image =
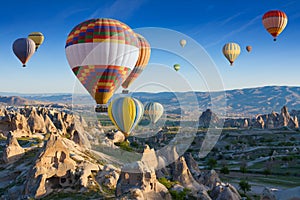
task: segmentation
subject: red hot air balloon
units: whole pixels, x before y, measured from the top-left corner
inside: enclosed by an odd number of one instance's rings
[[[265,28],[274,38],[274,41],[276,41],[277,36],[284,30],[287,24],[288,20],[287,16],[283,11],[277,10],[267,11],[263,16],[262,21]]]

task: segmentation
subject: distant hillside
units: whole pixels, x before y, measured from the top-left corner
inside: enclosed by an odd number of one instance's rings
[[[282,106],[286,105],[292,110],[300,110],[300,87],[276,86],[267,86],[265,87],[253,88],[230,90],[226,91],[226,107],[223,108],[230,116],[253,115],[275,111],[279,112]],[[131,95],[144,103],[148,101],[156,101],[162,103],[167,110],[180,113],[179,104],[187,105],[194,109],[195,107],[194,102],[191,103],[191,96],[194,92],[185,92],[175,93],[167,92],[155,93],[139,92]],[[72,94],[41,94],[43,95],[36,94],[27,95],[23,94],[22,96],[30,100],[48,102],[70,104],[72,103]],[[210,103],[210,94],[207,92],[195,92],[199,105],[199,110],[203,111],[211,107]],[[77,95],[75,103],[81,103],[79,104],[91,103],[91,97],[83,95]],[[121,95],[120,94],[116,94],[114,98]],[[217,95],[220,93],[214,93]]]
[[[0,103],[2,104],[14,106],[32,105],[37,105],[43,103],[38,101],[32,100],[28,100],[28,99],[16,96],[0,96]]]

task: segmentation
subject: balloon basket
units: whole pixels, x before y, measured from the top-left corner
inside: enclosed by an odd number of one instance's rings
[[[98,106],[95,108],[95,112],[102,113],[107,113],[108,108],[105,106]]]
[[[129,92],[129,90],[122,90],[122,94],[128,94]]]

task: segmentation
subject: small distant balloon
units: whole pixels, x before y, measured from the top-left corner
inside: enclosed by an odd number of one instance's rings
[[[240,52],[240,46],[236,43],[228,43],[223,46],[223,53],[224,55],[230,63],[231,67],[238,56],[239,56]]]
[[[37,50],[42,43],[43,43],[44,39],[44,35],[40,32],[33,32],[29,34],[28,37],[29,38],[31,39],[35,42],[36,48],[35,50]]]
[[[267,12],[263,15],[262,22],[266,30],[273,36],[275,42],[279,35],[285,28],[287,24],[288,20],[287,16],[283,11],[277,10],[272,10]]]
[[[252,50],[252,46],[246,46],[246,50],[249,52],[253,51]]]
[[[12,47],[14,53],[22,63],[24,68],[25,66],[26,68],[26,64],[34,53],[35,51],[36,46],[33,40],[28,38],[20,38],[16,40],[15,40]]]
[[[180,69],[180,65],[178,64],[174,64],[173,68],[177,71]]]
[[[154,124],[160,119],[163,114],[164,110],[163,106],[160,103],[156,102],[150,102],[146,104],[144,108],[145,112],[144,110],[144,115],[148,117],[153,124]]]
[[[185,46],[187,42],[185,42],[187,41],[183,39],[181,41],[180,39],[180,44],[183,48]]]

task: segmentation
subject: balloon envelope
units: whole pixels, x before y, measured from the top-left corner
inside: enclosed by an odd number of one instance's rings
[[[173,68],[177,71],[180,69],[180,65],[178,64],[174,64]]]
[[[149,118],[151,122],[155,124],[161,117],[163,115],[164,109],[162,105],[160,103],[156,102],[150,102],[146,104],[144,108],[145,112],[144,110],[144,115],[148,117]]]
[[[33,54],[34,54],[36,46],[35,45],[34,41],[28,38],[20,38],[16,40],[15,40],[12,47],[14,53],[23,64],[23,67],[27,66],[26,65],[26,64]]]
[[[109,117],[118,129],[126,136],[128,136],[139,122],[143,116],[144,110],[143,104],[138,100],[134,98],[128,97],[122,97],[115,99],[109,104],[108,109],[108,113]]]
[[[232,66],[234,62],[239,55],[240,53],[240,46],[236,43],[228,43],[224,45],[222,50],[224,55],[230,63]]]
[[[151,52],[151,48],[149,43],[148,42],[144,37],[139,34],[136,34],[137,37],[139,42],[139,56],[134,68],[124,82],[123,81],[122,87],[126,89],[127,88],[131,85],[134,81],[142,72],[146,67],[149,61]]]
[[[180,39],[180,44],[183,48],[185,46],[187,42],[185,42],[187,41],[183,39],[181,41]]]
[[[246,46],[246,50],[249,52],[253,51],[252,50],[252,46]]]
[[[98,19],[91,19],[81,23],[75,27],[73,29],[68,36],[65,48],[67,59],[72,70],[82,84],[98,104],[106,104],[120,85],[127,77],[129,73],[134,67],[138,59],[139,53],[139,45],[135,34],[129,26],[119,21],[112,19],[100,18]]]
[[[288,20],[287,16],[283,11],[277,10],[272,10],[267,12],[263,15],[262,22],[266,30],[274,37],[274,41],[276,41],[277,36],[284,30],[287,24]]]
[[[36,51],[43,42],[44,40],[44,35],[40,32],[33,32],[29,34],[28,37],[28,38],[32,39],[35,43],[36,47]]]

